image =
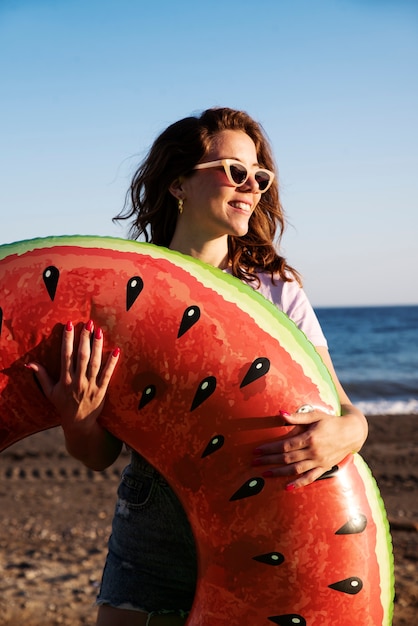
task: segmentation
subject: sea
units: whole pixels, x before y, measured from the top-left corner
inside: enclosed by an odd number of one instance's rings
[[[344,307],[314,308],[327,339],[331,355],[338,377],[351,400],[355,404],[367,415],[400,414],[418,414],[418,306],[369,306],[365,307]]]

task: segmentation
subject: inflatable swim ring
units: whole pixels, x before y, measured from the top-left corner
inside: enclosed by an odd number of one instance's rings
[[[80,326],[90,318],[105,331],[105,351],[121,345],[122,355],[108,392],[102,422],[107,429],[146,457],[168,480],[184,505],[194,533],[198,554],[198,587],[187,626],[265,626],[272,623],[281,626],[391,626],[393,595],[393,565],[388,525],[378,489],[363,459],[354,453],[312,485],[292,492],[285,492],[283,479],[264,480],[251,465],[253,448],[271,438],[285,435],[289,429],[276,416],[281,409],[292,413],[307,403],[333,413],[339,412],[338,398],[330,376],[314,348],[290,320],[256,292],[229,275],[186,256],[147,244],[108,238],[60,237],[26,241],[0,247],[0,450],[34,432],[57,425],[59,420],[23,364],[36,358],[57,377],[63,324],[69,319]]]

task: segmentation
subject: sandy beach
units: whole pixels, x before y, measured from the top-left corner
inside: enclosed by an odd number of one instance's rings
[[[120,472],[129,458],[125,452],[112,467],[102,473],[91,472],[69,457],[65,451],[60,430],[55,429],[35,435],[16,444],[0,454],[0,502],[1,520],[0,545],[0,623],[4,626],[94,625],[96,612],[94,603],[100,580]],[[393,626],[415,625],[418,611],[418,415],[371,416],[369,438],[362,452],[378,483],[385,503],[391,525],[395,559],[396,597]]]

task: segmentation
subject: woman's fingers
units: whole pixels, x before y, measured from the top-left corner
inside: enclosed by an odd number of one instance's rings
[[[285,491],[291,491],[298,488],[307,486],[318,480],[329,470],[322,468],[315,467],[311,470],[305,472],[301,475],[285,485]]]
[[[99,374],[102,367],[103,351],[103,332],[100,327],[93,329],[92,323],[89,322],[84,328],[80,339],[79,354],[79,362],[78,371],[80,376],[85,376],[92,384],[96,384],[104,391],[106,391],[111,378],[119,358],[120,352],[120,348],[115,348],[109,356],[106,363],[103,367],[99,380]],[[94,336],[90,336],[94,329]]]
[[[50,377],[48,373],[44,367],[40,364],[34,362],[30,362],[25,364],[26,368],[31,370],[35,375],[46,397],[50,400],[54,387],[54,381]]]
[[[285,489],[290,490],[308,485],[321,477],[326,472],[331,468],[318,464],[318,460],[310,458],[310,453],[308,448],[299,452],[282,455],[282,461],[278,460],[281,455],[276,455],[261,457],[254,460],[253,464],[257,466],[273,466],[261,472],[263,477],[267,478],[282,477],[280,478],[293,477],[292,481],[286,485]]]
[[[260,445],[254,451],[254,455],[264,463],[270,462],[283,463],[293,462],[294,458],[289,456],[296,452],[299,452],[309,447],[310,443],[310,434],[306,426],[295,426],[285,437]]]
[[[97,328],[92,337],[93,323],[89,322],[82,328],[77,346],[73,324],[69,322],[64,326],[61,353],[61,373],[58,380],[52,380],[44,367],[38,363],[34,362],[27,363],[26,367],[34,372],[46,396],[57,410],[61,418],[61,423],[67,434],[74,428],[79,429],[80,424],[91,424],[96,421],[103,407],[105,395],[110,381],[119,358],[120,349],[114,349],[102,368],[103,346],[103,334],[101,329]]]
[[[92,380],[96,380],[99,374],[102,363],[103,341],[103,334],[102,330],[99,326],[94,332],[93,339],[90,338],[89,344],[91,352],[87,367],[86,376]]]
[[[107,361],[103,369],[100,379],[99,385],[105,392],[112,376],[120,355],[120,350],[117,346],[112,352],[109,356]]]
[[[60,376],[64,385],[70,385],[73,377],[73,361],[74,339],[74,329],[71,321],[67,321],[64,330],[62,338],[61,361],[61,372]]]
[[[295,413],[291,414],[283,412],[280,413],[280,416],[284,418],[288,424],[299,425],[308,425],[321,420],[326,419],[330,417],[335,417],[334,413],[327,413],[322,409],[317,408],[310,405],[304,405]]]
[[[308,412],[292,414],[282,414],[289,425],[293,423],[294,427],[285,437],[259,446],[254,451],[253,466],[268,466],[262,474],[265,477],[295,477],[286,488],[291,489],[308,485],[319,478],[332,467],[335,462],[335,439],[329,436],[329,432],[333,433],[338,426],[336,417],[311,408]]]
[[[120,348],[115,348],[109,356],[106,363],[102,369],[103,351],[103,332],[100,326],[95,329],[92,321],[90,320],[81,331],[78,350],[75,378],[79,383],[80,387],[86,384],[89,386],[97,386],[104,393],[107,388],[119,358],[120,352]]]
[[[80,334],[75,372],[75,378],[80,382],[89,376],[90,362],[92,354],[91,335],[94,329],[94,324],[92,320],[89,320],[84,326]]]
[[[103,350],[103,332],[101,328],[94,329],[94,325],[91,320],[86,323],[81,331],[77,352],[77,360],[74,359],[74,350],[75,334],[73,325],[71,321],[67,322],[63,331],[61,351],[61,366],[60,381],[64,388],[74,386],[81,392],[84,388],[96,385],[106,391],[120,355],[120,348],[115,348],[109,356],[98,381],[102,366]],[[39,363],[32,362],[25,365],[35,373],[48,398],[56,384],[50,377],[46,369]]]
[[[300,463],[307,460],[310,460],[310,453],[309,448],[300,448],[291,452],[281,452],[275,451],[270,454],[265,454],[254,457],[253,464],[254,466],[275,465],[284,465],[288,466],[294,464]]]

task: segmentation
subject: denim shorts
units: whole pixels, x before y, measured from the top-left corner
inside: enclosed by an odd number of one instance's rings
[[[182,505],[164,478],[137,453],[132,452],[131,463],[124,469],[118,491],[118,495],[100,591],[97,600],[97,604],[148,612],[173,612],[184,614],[190,611],[194,596],[197,578],[197,564],[194,538]]]

